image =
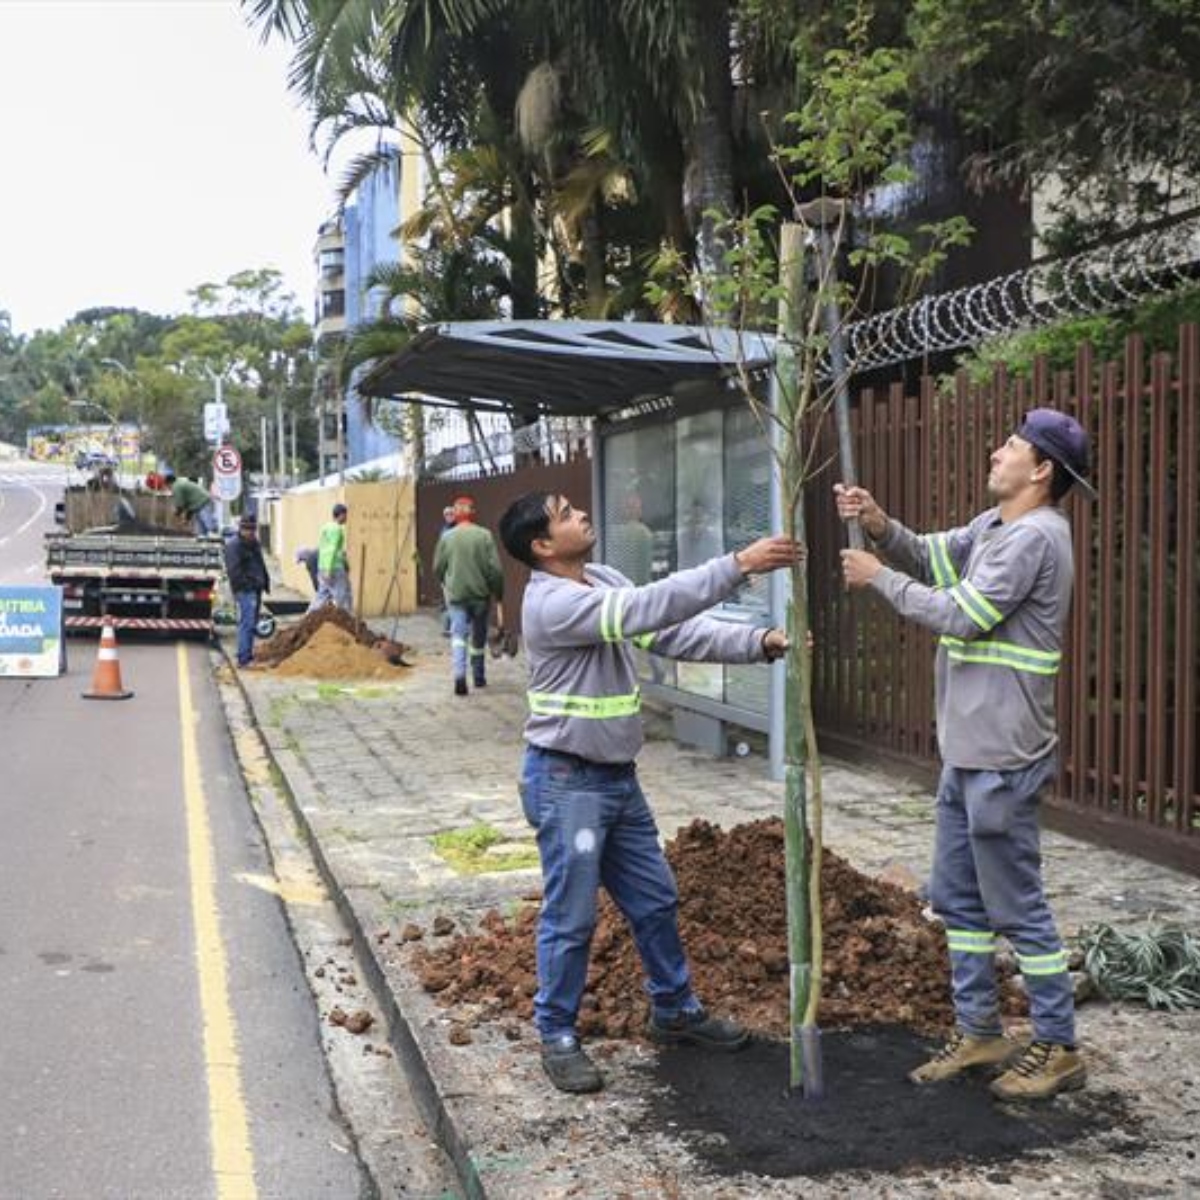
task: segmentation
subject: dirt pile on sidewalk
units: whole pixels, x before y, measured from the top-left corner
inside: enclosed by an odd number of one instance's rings
[[[349,633],[331,622],[319,628],[303,646],[274,667],[272,674],[287,677],[305,677],[323,680],[385,680],[403,677],[409,669],[405,664],[391,662],[376,650],[361,644]]]
[[[787,1036],[789,994],[782,820],[772,819],[737,826],[727,831],[698,819],[665,847],[680,888],[680,929],[691,961],[696,989],[707,1005],[764,1033]],[[893,885],[862,874],[827,850],[822,871],[825,960],[821,1022],[826,1028],[900,1023],[926,1035],[946,1030],[952,1023],[947,953],[942,929],[923,918],[918,897]],[[530,1016],[536,983],[535,936],[537,913],[532,905],[509,922],[492,910],[476,933],[457,936],[443,945],[418,947],[413,953],[422,984],[445,1004],[475,1003],[481,1019],[505,1015]],[[641,966],[626,924],[606,894],[602,896],[580,1026],[583,1033],[620,1037],[638,1034],[646,1017]],[[1004,987],[1005,1010],[1014,1015],[1024,1011],[1024,997],[1006,980]]]
[[[407,666],[403,659],[409,647],[382,637],[344,610],[330,603],[317,610],[308,613],[297,623],[281,630],[272,638],[257,645],[255,652],[255,661],[258,665],[277,668],[308,646],[318,634],[325,630],[339,631],[345,635],[345,645],[353,644],[372,652],[376,660],[392,666]],[[314,670],[307,669],[284,672],[295,674],[320,674]],[[315,655],[309,665],[314,668],[320,665],[315,659],[321,656]],[[329,678],[346,678],[351,676],[333,675]]]

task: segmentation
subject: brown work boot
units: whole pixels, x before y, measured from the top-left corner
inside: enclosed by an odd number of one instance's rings
[[[1032,1101],[1049,1099],[1064,1091],[1076,1090],[1084,1086],[1087,1076],[1086,1068],[1079,1054],[1072,1048],[1058,1044],[1034,1041],[1010,1069],[993,1082],[990,1089],[993,1095],[1001,1100]]]
[[[909,1073],[910,1082],[921,1085],[950,1080],[970,1070],[1003,1065],[1020,1051],[1020,1046],[1003,1036],[979,1037],[956,1030],[934,1057]]]

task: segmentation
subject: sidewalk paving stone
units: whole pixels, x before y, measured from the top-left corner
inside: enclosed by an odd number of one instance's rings
[[[393,1045],[423,1087],[428,1116],[474,1194],[525,1200],[557,1197],[934,1196],[1089,1196],[1184,1195],[1200,1192],[1194,1133],[1200,1125],[1200,1014],[1159,1014],[1101,1003],[1080,1008],[1080,1027],[1096,1093],[1122,1097],[1153,1136],[1138,1150],[1133,1132],[1116,1129],[1003,1164],[967,1165],[883,1177],[850,1170],[819,1179],[720,1176],[712,1170],[713,1155],[695,1131],[653,1125],[657,1055],[647,1044],[603,1042],[597,1047],[609,1086],[594,1098],[555,1094],[542,1077],[533,1029],[505,1021],[470,1029],[470,1045],[450,1045],[448,1030],[466,1014],[440,1008],[420,987],[395,932],[409,920],[425,925],[440,912],[467,926],[489,908],[506,909],[541,887],[537,870],[459,876],[433,851],[432,836],[486,821],[512,841],[530,840],[515,791],[524,715],[522,659],[488,661],[489,687],[462,699],[452,695],[447,645],[434,617],[421,614],[377,625],[415,648],[413,669],[396,683],[328,686],[251,670],[240,676],[264,736],[285,778],[328,881],[352,925],[391,1018]],[[1098,922],[1137,927],[1152,912],[1200,929],[1200,880],[1057,834],[1047,833],[1044,846],[1051,901],[1066,935]],[[923,879],[932,846],[932,797],[909,781],[834,761],[825,772],[826,844],[867,872],[899,867]],[[767,779],[762,756],[715,760],[672,743],[665,718],[650,716],[651,735],[639,760],[639,774],[665,837],[698,816],[727,826],[782,811],[782,786]]]

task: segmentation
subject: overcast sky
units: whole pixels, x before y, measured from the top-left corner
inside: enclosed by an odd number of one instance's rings
[[[261,46],[257,32],[246,26],[237,0],[0,0],[0,310],[7,310],[18,333],[58,327],[79,309],[104,305],[130,306],[165,314],[188,311],[187,290],[249,268],[278,267],[306,315],[312,311],[312,248],[318,225],[334,206],[333,188],[308,146],[308,118],[286,89],[288,48],[279,42]]]

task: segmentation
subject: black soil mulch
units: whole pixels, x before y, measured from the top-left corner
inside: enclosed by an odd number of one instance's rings
[[[932,1044],[904,1028],[882,1027],[825,1034],[822,1044],[826,1096],[818,1102],[788,1092],[789,1052],[785,1042],[755,1039],[744,1052],[726,1055],[706,1054],[685,1048],[664,1050],[645,1069],[653,1079],[645,1130],[680,1138],[718,1176],[748,1173],[772,1177],[821,1176],[848,1170],[883,1172],[1004,1163],[1092,1135],[1121,1131],[1117,1152],[1135,1154],[1144,1150],[1138,1119],[1115,1093],[1087,1090],[1038,1105],[1001,1105],[991,1098],[984,1076],[926,1088],[910,1084],[905,1075],[930,1054]]]

